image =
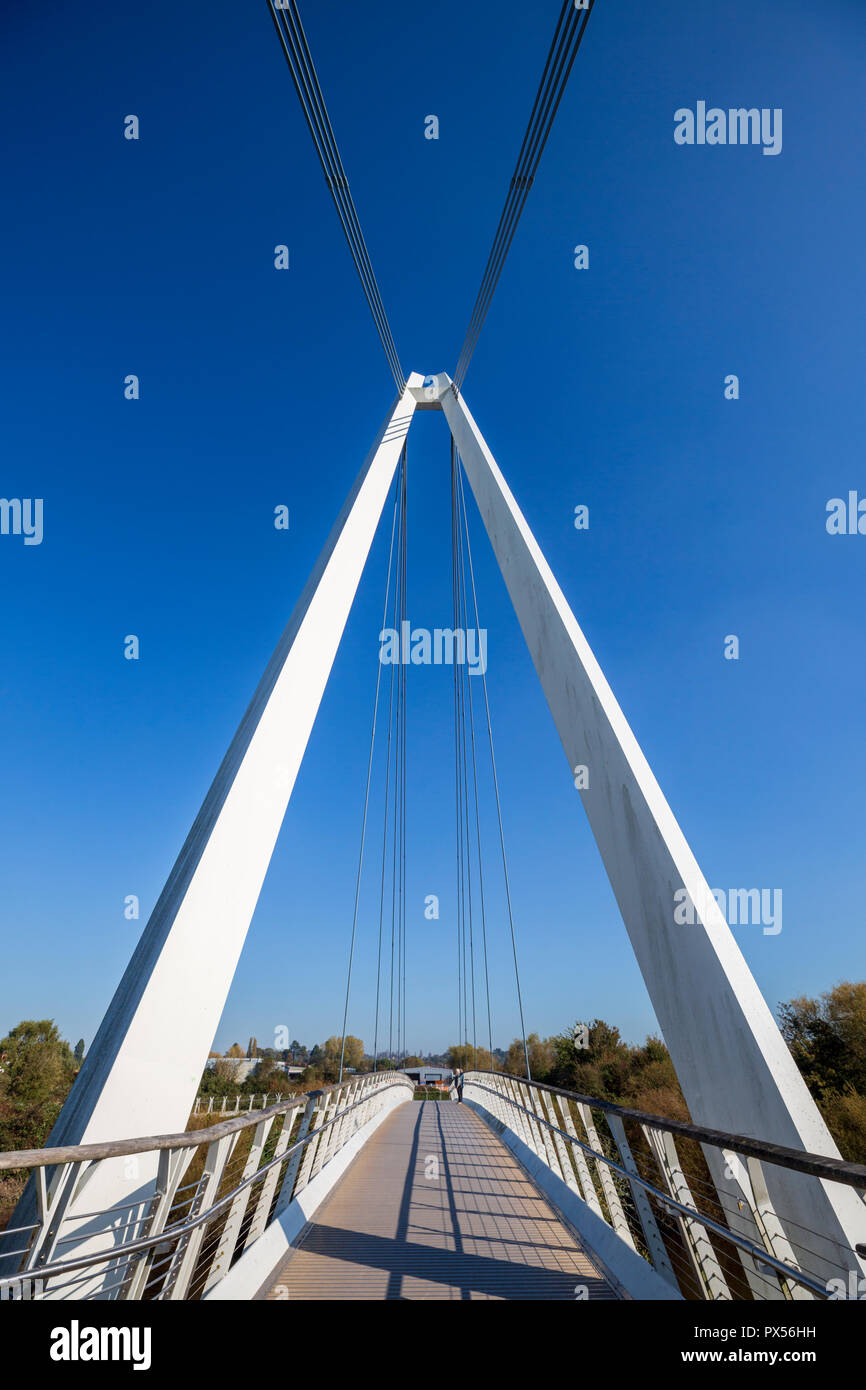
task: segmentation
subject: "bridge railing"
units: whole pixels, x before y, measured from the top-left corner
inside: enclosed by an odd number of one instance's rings
[[[101,1144],[0,1154],[0,1172],[28,1170],[36,1177],[38,1220],[0,1232],[0,1298],[194,1300],[204,1297],[266,1229],[385,1105],[396,1101],[395,1087],[412,1093],[412,1081],[398,1072],[362,1075],[214,1125],[178,1134]],[[102,1163],[125,1163],[134,1192],[132,1200],[104,1210],[87,1210],[86,1190]]]
[[[292,1099],[292,1092],[282,1092],[249,1094],[244,1092],[233,1095],[202,1095],[197,1097],[193,1106],[192,1115],[227,1114],[243,1114],[256,1110],[268,1108],[270,1102],[278,1103],[284,1099]]]
[[[522,1145],[625,1242],[686,1298],[711,1300],[864,1298],[866,1289],[859,1257],[866,1256],[866,1246],[841,1247],[837,1236],[807,1228],[793,1211],[780,1211],[772,1199],[774,1168],[803,1175],[802,1180],[856,1190],[866,1224],[866,1167],[655,1116],[573,1092],[501,1073],[465,1072],[463,1079],[463,1101],[484,1112],[520,1155]]]

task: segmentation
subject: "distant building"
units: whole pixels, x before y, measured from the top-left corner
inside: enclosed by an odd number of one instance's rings
[[[453,1074],[451,1068],[426,1065],[408,1067],[401,1070],[420,1085],[449,1085]]]

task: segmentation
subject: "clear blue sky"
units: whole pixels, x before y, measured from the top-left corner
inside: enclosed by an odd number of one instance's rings
[[[69,1039],[91,1038],[251,694],[394,393],[264,2],[124,7],[99,0],[81,10],[14,3],[5,12],[1,495],[45,498],[43,545],[0,535],[0,914],[0,1033],[24,1017],[53,1016]],[[865,537],[828,537],[826,500],[866,488],[862,108],[866,24],[860,0],[731,0],[725,5],[599,0],[465,385],[466,397],[568,597],[712,886],[783,889],[783,933],[735,929],[769,1004],[864,975]],[[306,0],[301,10],[405,370],[453,371],[559,7],[494,0],[442,8]],[[638,1041],[655,1026],[649,1001],[501,580],[472,515],[527,1019],[542,1034],[598,1014]],[[215,1042],[268,1042],[280,1023],[308,1044],[339,1031],[386,555],[381,534],[358,596]],[[449,672],[411,670],[408,1043],[427,1050],[456,1040],[453,801]],[[418,416],[410,440],[410,619],[429,628],[450,623],[447,433],[440,415]],[[783,152],[674,145],[674,110],[704,99],[711,105],[783,108]],[[499,881],[491,874],[494,1041],[506,1045],[518,1028]],[[366,879],[350,1030],[371,1044],[375,885]],[[440,922],[423,920],[425,894],[441,896]],[[275,244],[290,245],[291,271],[273,269]],[[741,400],[723,400],[725,374],[740,375]],[[123,660],[125,634],[140,635],[141,660]],[[122,399],[126,374],[141,376],[141,400]],[[740,661],[722,659],[727,633],[741,637]],[[573,269],[574,244],[590,246],[590,270]],[[290,531],[273,530],[276,504],[291,507]],[[140,116],[141,140],[123,140],[126,114]],[[589,532],[572,527],[575,504],[590,506]],[[128,893],[141,896],[141,921],[123,918]],[[429,113],[440,116],[440,140],[423,139]]]

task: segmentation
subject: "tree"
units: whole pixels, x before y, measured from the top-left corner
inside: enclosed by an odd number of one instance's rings
[[[458,1068],[464,1071],[493,1071],[493,1064],[490,1052],[483,1048],[474,1048],[470,1042],[460,1044],[450,1045],[447,1054],[447,1064],[452,1070]]]
[[[344,1071],[347,1068],[357,1070],[361,1063],[364,1053],[364,1045],[362,1040],[352,1035],[346,1035],[343,1056]],[[343,1038],[332,1035],[324,1044],[323,1051],[325,1059],[336,1063],[338,1068]]]
[[[239,1043],[233,1043],[227,1051],[226,1056],[230,1058],[244,1058],[244,1052]]]
[[[818,1099],[833,1093],[840,1094],[849,1089],[866,1095],[866,982],[853,983],[845,980],[818,998],[799,997],[779,1006],[779,1019],[781,1031],[813,1095]]]
[[[227,1057],[216,1059],[213,1067],[205,1068],[199,1087],[199,1093],[205,1095],[224,1096],[236,1094],[239,1089],[238,1074],[239,1070],[238,1059]]]
[[[257,1041],[255,1037],[250,1037],[248,1045],[247,1054],[247,1059],[254,1059],[258,1057],[258,1053],[259,1051]]]
[[[304,1075],[304,1083],[309,1084],[320,1081],[334,1084],[339,1078],[339,1069],[342,1038],[333,1035],[323,1044],[314,1046],[309,1055],[309,1064]],[[346,1035],[343,1063],[344,1074],[347,1069],[356,1071],[361,1069],[364,1053],[363,1041],[351,1035]]]
[[[83,1061],[85,1052],[85,1042],[82,1037],[77,1043],[74,1050],[74,1058],[79,1070]]]
[[[826,1122],[844,1158],[849,1162],[866,1164],[866,1096],[850,1090],[843,1094],[830,1093],[821,1101],[821,1108]]]
[[[283,1093],[287,1090],[287,1079],[285,1073],[272,1057],[264,1057],[258,1064],[249,1080],[253,1081],[252,1091],[266,1093],[270,1092]]]
[[[528,1051],[532,1080],[545,1080],[554,1069],[557,1059],[557,1041],[554,1037],[542,1041],[538,1034],[533,1032],[528,1035],[526,1041],[526,1050]],[[526,1077],[526,1063],[523,1040],[516,1037],[509,1047],[504,1066],[504,1070],[514,1075]]]
[[[851,1162],[866,1162],[866,982],[843,981],[817,999],[803,996],[779,1005],[779,1022],[783,1036],[844,1158]]]
[[[68,1094],[76,1073],[75,1057],[67,1042],[61,1038],[53,1020],[20,1022],[0,1043],[0,1151],[42,1147]]]

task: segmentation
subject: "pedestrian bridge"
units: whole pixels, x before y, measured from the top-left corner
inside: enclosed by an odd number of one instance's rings
[[[505,1074],[467,1072],[460,1104],[456,1092],[431,1100],[402,1072],[368,1074],[259,1110],[178,1134],[94,1145],[1,1154],[0,1171],[29,1169],[38,1203],[33,1219],[0,1235],[0,1296],[13,1299],[234,1300],[524,1299],[563,1300],[800,1299],[857,1297],[860,1250],[803,1223],[789,1195],[821,1183],[834,1205],[866,1208],[866,1167],[664,1119]],[[130,1198],[101,1211],[85,1200],[96,1173],[109,1167],[126,1175]]]

